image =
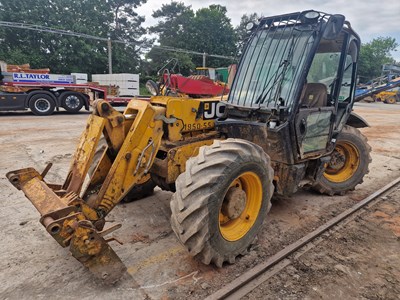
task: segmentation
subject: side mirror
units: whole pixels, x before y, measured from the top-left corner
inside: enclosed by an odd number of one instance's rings
[[[335,14],[330,17],[325,26],[325,28],[323,36],[324,39],[331,40],[335,39],[338,36],[342,29],[344,24],[345,18],[344,16],[339,14]]]

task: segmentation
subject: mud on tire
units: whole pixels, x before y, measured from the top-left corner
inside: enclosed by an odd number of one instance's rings
[[[240,139],[229,139],[224,141],[215,141],[213,145],[200,147],[198,156],[190,158],[186,164],[186,171],[177,178],[176,185],[176,191],[170,203],[172,212],[171,225],[179,240],[188,250],[190,254],[206,264],[213,263],[219,267],[225,262],[234,263],[237,256],[246,253],[249,246],[256,236],[271,205],[270,200],[273,193],[273,173],[268,155],[257,145]],[[227,200],[232,191],[239,194],[238,200],[245,194],[245,208],[238,212],[240,217],[226,216]]]
[[[313,189],[321,193],[331,195],[344,195],[347,191],[354,190],[357,185],[363,183],[363,177],[370,172],[369,171],[368,166],[372,159],[370,155],[371,149],[367,142],[367,138],[357,129],[346,124],[338,137],[335,149],[332,154],[332,158],[320,180],[313,186]]]

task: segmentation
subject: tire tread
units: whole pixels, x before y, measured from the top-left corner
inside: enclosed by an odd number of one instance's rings
[[[210,196],[218,183],[218,179],[233,161],[244,161],[245,158],[251,157],[256,163],[266,166],[268,179],[267,190],[270,194],[268,198],[267,209],[267,213],[270,209],[271,205],[270,200],[273,190],[272,177],[273,179],[273,171],[270,165],[270,160],[261,147],[252,143],[239,139],[228,139],[226,140],[215,140],[211,146],[205,146],[200,148],[198,156],[190,158],[186,164],[186,171],[177,178],[176,183],[176,191],[171,200],[171,225],[179,240],[189,251],[190,254],[204,263],[207,264],[213,263],[219,267],[225,262],[234,263],[237,256],[246,253],[247,247],[235,253],[220,253],[210,244],[210,239],[214,233],[210,232],[208,227],[209,217],[209,209],[208,205]]]

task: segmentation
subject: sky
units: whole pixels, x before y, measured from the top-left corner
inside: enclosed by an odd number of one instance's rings
[[[368,42],[377,37],[393,37],[400,45],[400,0],[332,0],[328,1],[316,0],[277,0],[273,1],[269,0],[224,0],[220,1],[216,0],[176,0],[182,2],[194,10],[214,4],[219,4],[227,8],[227,15],[231,20],[233,26],[237,26],[243,14],[250,14],[255,12],[259,15],[268,16],[312,9],[332,14],[343,14],[350,23],[354,29],[360,36],[363,43]],[[145,27],[156,24],[156,20],[151,17],[152,12],[160,8],[162,4],[168,4],[172,0],[147,0],[147,3],[138,8],[137,12],[146,18]],[[391,55],[400,63],[400,46]]]

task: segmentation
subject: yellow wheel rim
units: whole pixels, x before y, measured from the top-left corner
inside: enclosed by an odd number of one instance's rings
[[[387,103],[391,104],[395,104],[396,102],[396,101],[395,97],[390,97],[387,99]]]
[[[261,180],[259,178],[254,172],[245,172],[235,179],[231,184],[225,196],[219,212],[219,228],[222,235],[227,241],[233,242],[242,238],[253,226],[258,217],[261,208],[263,192]],[[236,205],[236,209],[234,213],[232,213],[232,207]]]
[[[356,147],[352,144],[348,142],[338,142],[332,155],[331,160],[325,170],[324,177],[330,181],[336,183],[341,183],[346,181],[352,177],[358,169],[360,161],[360,157],[359,152]]]

